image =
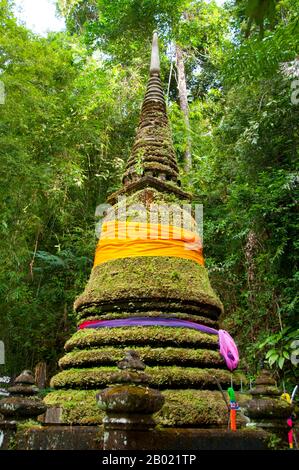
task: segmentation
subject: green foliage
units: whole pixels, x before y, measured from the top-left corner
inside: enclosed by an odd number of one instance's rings
[[[73,300],[82,291],[89,273],[96,241],[93,228],[95,207],[119,186],[122,172],[131,147],[146,79],[152,30],[158,28],[161,41],[162,80],[168,83],[170,66],[169,45],[175,41],[184,49],[187,80],[194,167],[189,175],[184,175],[185,187],[195,193],[196,201],[204,204],[204,245],[206,262],[211,280],[226,308],[221,323],[236,337],[244,366],[253,376],[260,361],[267,359],[280,376],[290,381],[297,380],[298,370],[290,361],[292,339],[297,338],[298,284],[298,138],[299,106],[291,103],[292,81],[295,77],[289,71],[289,63],[298,56],[298,0],[229,2],[225,9],[212,2],[181,0],[119,0],[111,2],[99,0],[60,0],[59,7],[67,19],[68,33],[39,38],[15,22],[9,1],[0,0],[0,78],[6,87],[6,103],[0,106],[1,207],[0,286],[1,315],[0,320],[1,338],[5,341],[7,356],[7,372],[13,373],[44,359],[54,368],[64,342],[76,325],[71,311]],[[180,161],[187,144],[185,123],[178,105],[177,85],[174,72],[170,80],[169,109],[175,146]],[[172,281],[179,282],[180,271],[171,268]]]
[[[66,339],[75,325],[72,306],[76,294],[82,290],[90,270],[95,243],[94,216],[96,206],[106,198],[107,192],[118,186],[135,125],[140,94],[143,89],[140,84],[138,68],[107,67],[101,56],[90,56],[77,38],[62,34],[50,35],[46,38],[37,37],[15,22],[8,3],[1,0],[0,18],[2,29],[0,40],[0,78],[5,85],[6,101],[0,108],[1,203],[0,292],[1,315],[0,322],[1,336],[6,348],[6,371],[16,373],[25,367],[31,368],[41,359],[48,361],[53,367]]]
[[[291,104],[291,86],[292,76],[285,75],[283,65],[297,56],[299,47],[293,32],[298,26],[297,18],[298,2],[287,2],[293,6],[276,25],[272,32],[266,34],[263,42],[255,37],[232,43],[224,53],[218,71],[221,88],[211,88],[201,102],[194,100],[191,105],[191,123],[194,130],[194,158],[196,165],[192,177],[200,201],[204,203],[205,219],[204,224],[205,250],[213,286],[217,287],[220,298],[224,301],[227,313],[223,319],[224,324],[235,335],[241,350],[241,356],[245,354],[248,368],[253,372],[261,361],[271,359],[270,364],[277,369],[280,375],[291,380],[298,372],[285,355],[290,354],[291,338],[298,336],[297,318],[298,300],[296,285],[298,274],[297,212],[298,190],[298,126],[299,108]],[[269,335],[269,343],[264,341]]]
[[[291,361],[291,357],[294,352],[294,346],[296,343],[299,344],[299,330],[293,330],[289,327],[287,327],[275,334],[268,336],[264,341],[259,344],[259,349],[268,349],[265,357],[268,361],[270,367],[278,365],[279,369],[283,369],[286,361]]]

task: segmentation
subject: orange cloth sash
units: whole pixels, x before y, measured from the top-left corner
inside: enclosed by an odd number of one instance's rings
[[[202,253],[202,244],[200,238],[197,233],[178,227],[167,225],[136,222],[121,222],[116,220],[103,223],[101,236],[96,248],[94,267],[110,260],[129,257],[152,256],[176,257],[190,259],[204,266],[204,259]]]

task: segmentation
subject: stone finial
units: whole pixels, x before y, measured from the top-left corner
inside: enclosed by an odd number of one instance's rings
[[[29,370],[25,370],[15,379],[14,383],[16,384],[20,384],[24,385],[28,384],[32,385],[35,384],[35,380],[33,374],[33,372]]]
[[[164,398],[160,392],[147,386],[148,376],[143,371],[145,366],[135,351],[128,351],[124,360],[117,364],[120,371],[112,379],[114,383],[95,396],[99,407],[107,413],[103,421],[104,427],[104,449],[129,449],[136,442],[136,436],[134,433],[147,430],[155,427],[155,422],[151,415],[160,410],[164,403]]]
[[[150,71],[150,75],[160,74],[160,62],[159,55],[158,36],[157,31],[154,31],[153,34],[152,47],[151,56]]]
[[[130,351],[127,351],[124,359],[117,364],[117,365],[119,369],[140,370],[144,370],[145,368],[145,364],[141,361],[139,356],[137,352],[133,350],[128,350]]]
[[[8,389],[8,393],[9,391],[10,395],[15,396],[21,395],[28,396],[36,395],[37,394],[39,390],[37,386],[35,384],[35,380],[32,372],[28,370],[24,370],[14,381],[14,384],[10,387]]]

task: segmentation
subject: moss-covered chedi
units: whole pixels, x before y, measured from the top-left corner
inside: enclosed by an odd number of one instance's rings
[[[161,326],[132,326],[117,328],[90,328],[78,331],[65,344],[66,355],[59,360],[62,371],[52,378],[51,385],[57,389],[45,398],[47,404],[61,407],[63,419],[71,423],[91,424],[101,422],[102,414],[95,406],[94,395],[116,379],[117,363],[128,349],[136,351],[145,362],[150,386],[161,389],[165,398],[165,404],[156,417],[162,425],[189,426],[227,426],[227,413],[225,404],[217,387],[216,379],[225,387],[231,384],[231,376],[219,351],[217,335],[208,334],[192,329]],[[217,329],[219,317],[223,310],[223,306],[210,284],[206,268],[198,262],[181,256],[166,256],[160,251],[159,255],[131,256],[109,260],[94,267],[84,292],[75,301],[78,323],[88,320],[108,320],[135,317],[159,317],[189,320]],[[107,199],[113,205],[107,212],[105,221],[142,222],[181,227],[182,221],[189,231],[197,232],[197,225],[192,213],[184,206],[190,199],[190,195],[180,188],[179,173],[174,150],[159,71],[156,38],[154,38],[150,76],[135,140],[123,179],[123,187]],[[238,388],[239,379],[238,374],[234,374],[234,385]]]

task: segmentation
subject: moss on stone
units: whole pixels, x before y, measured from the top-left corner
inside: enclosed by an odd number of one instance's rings
[[[152,222],[153,210],[155,210],[156,217],[158,218],[156,222],[180,226],[183,224],[191,230],[197,231],[196,222],[192,215],[184,207],[179,199],[174,195],[164,194],[153,189],[148,188],[139,191],[126,198],[122,198],[108,210],[104,221],[112,221],[116,219],[119,221],[129,221]]]
[[[157,424],[167,427],[171,426],[175,427],[216,426],[227,426],[227,410],[223,399],[218,391],[212,391],[187,389],[185,390],[165,390],[161,392],[165,399],[165,403],[162,409],[154,415],[155,420]],[[45,397],[45,401],[48,406],[59,406],[62,410],[62,422],[68,424],[101,424],[104,414],[96,404],[96,394],[100,393],[100,389],[82,391],[74,390],[61,390],[53,391]],[[237,393],[237,400],[241,404],[244,399],[250,398]]]
[[[20,422],[17,423],[17,429],[18,433],[20,431],[24,432],[28,431],[32,429],[41,429],[42,427],[42,425],[33,419],[27,419],[27,420]]]
[[[218,329],[218,322],[216,318],[210,318],[205,315],[210,315],[210,310],[203,312],[203,307],[199,313],[198,305],[189,303],[186,307],[184,302],[168,300],[157,300],[156,303],[152,300],[143,300],[139,301],[136,299],[131,301],[125,305],[118,304],[114,306],[106,304],[84,307],[81,310],[77,311],[77,316],[78,320],[87,318],[85,316],[90,316],[90,312],[103,315],[107,313],[108,314],[115,313],[120,315],[119,318],[123,312],[127,312],[124,314],[137,314],[137,316],[144,316],[143,314],[151,313],[154,309],[158,311],[160,316],[161,315],[165,314],[171,317],[172,312],[178,312],[186,309],[188,313],[182,313],[182,315],[187,315],[191,321],[195,316],[206,319],[203,323]]]
[[[169,166],[178,173],[178,170],[177,165],[173,157],[169,155],[165,149],[156,149],[155,147],[151,146],[150,148],[146,149],[144,153],[143,154],[142,161],[145,162],[158,162],[164,165]],[[132,165],[134,165],[135,161],[136,160],[132,159],[128,161],[128,167]],[[155,152],[154,156],[153,152]]]
[[[166,427],[196,427],[194,426],[207,427],[216,426],[223,427],[227,427],[228,415],[227,408],[219,391],[196,390],[188,389],[186,390],[166,390],[162,392],[165,398],[165,403],[162,409],[154,415],[155,420],[160,424]],[[238,412],[237,415],[237,420],[240,425],[243,421]],[[236,398],[240,404],[241,395],[237,393]]]
[[[224,308],[212,289],[205,268],[192,260],[172,257],[134,257],[112,260],[95,267],[92,271],[90,279],[83,294],[76,300],[75,305],[76,310],[97,305],[108,305],[114,308],[121,304],[123,311],[128,303],[134,300],[138,303],[152,300],[152,308],[156,306],[159,301],[179,301],[182,305],[182,312],[188,313],[188,305],[197,306],[199,315],[208,315],[217,318]],[[174,279],[172,274],[175,270],[179,275],[179,279]]]
[[[144,327],[128,327],[110,328],[106,327],[97,329],[89,328],[77,331],[65,344],[65,349],[67,352],[76,348],[83,349],[90,347],[97,347],[106,345],[133,346],[188,346],[203,347],[209,349],[218,349],[218,336],[202,333],[196,330],[184,328],[176,328],[156,326],[148,326]]]
[[[170,162],[165,161],[164,163],[157,161],[157,159],[151,161],[145,160],[144,155],[142,157],[142,161],[141,165],[143,170],[151,170],[155,171],[164,172],[171,175],[171,176],[178,177],[178,173],[177,171],[173,169],[173,164],[172,166]],[[136,163],[133,163],[125,173],[124,176],[128,175],[135,170],[137,174],[137,172],[136,167],[138,163],[137,159],[136,158]]]
[[[142,316],[142,309],[139,305],[139,310],[130,312],[105,312],[101,313],[101,307],[93,307],[86,309],[79,314],[78,327],[82,322],[82,318],[86,321],[91,320],[106,320],[119,319],[139,317]],[[179,312],[172,312],[150,311],[146,310],[146,317],[155,318],[155,317],[164,318],[176,318],[196,322],[213,328],[218,329],[218,325],[217,321],[209,319],[209,318],[194,314],[187,314]]]
[[[139,303],[144,300],[152,303],[152,307],[160,310],[159,301],[178,302],[183,305],[182,313],[186,313],[191,309],[197,308],[198,315],[207,315],[216,319],[223,310],[222,304],[211,287],[206,269],[195,261],[183,258],[153,256],[145,257],[131,257],[113,260],[109,261],[98,266],[93,269],[89,281],[83,294],[76,300],[75,305],[76,310],[97,306],[115,310],[122,303],[122,310],[125,310],[125,306],[130,300],[134,299]],[[183,208],[178,197],[172,194],[162,193],[152,188],[144,188],[128,197],[120,199],[107,213],[105,220],[111,220],[150,221],[150,211],[153,205],[162,209],[158,211],[158,222],[179,226],[184,222],[192,231],[196,231],[196,223],[191,214]],[[173,276],[174,271],[178,276]],[[144,210],[140,210],[141,204]]]
[[[71,367],[81,367],[105,365],[110,364],[114,365],[124,357],[126,350],[133,349],[138,352],[141,359],[148,365],[153,365],[157,364],[164,365],[181,365],[215,367],[224,367],[224,361],[221,355],[216,351],[201,349],[178,348],[168,347],[163,348],[143,347],[134,347],[129,348],[119,347],[106,347],[70,352],[60,359],[59,366],[63,369]]]
[[[186,426],[190,427],[199,426],[223,426],[227,425],[227,408],[219,392],[215,391],[173,390],[165,390],[163,394],[165,398],[165,403],[162,409],[155,415],[155,419],[162,425],[167,427],[171,426],[176,427]]]
[[[180,185],[179,181],[176,182],[172,181],[163,181],[158,178],[152,176],[146,175],[135,181],[127,181],[124,187],[113,193],[107,198],[107,202],[111,204],[116,204],[119,197],[125,195],[130,197],[130,196],[138,191],[145,190],[156,190],[160,192],[160,194],[171,195],[181,201],[186,201],[186,203],[192,201],[192,195],[180,189],[179,185]],[[123,181],[127,179],[124,177]]]
[[[198,388],[215,389],[217,386],[214,376],[225,387],[230,385],[231,379],[231,374],[228,370],[214,369],[201,369],[197,368],[172,366],[166,367],[158,366],[156,367],[147,367],[146,372],[149,376],[149,385],[153,387],[164,388],[190,388],[194,387]],[[58,388],[91,389],[106,386],[114,382],[115,378],[119,372],[118,368],[112,367],[100,367],[81,369],[72,368],[61,372],[54,376],[51,381],[51,387]],[[240,381],[240,374],[234,373],[234,379],[235,387]]]
[[[44,401],[48,407],[54,406],[62,408],[61,422],[67,424],[73,424],[90,425],[101,424],[104,416],[104,414],[98,407],[96,403],[96,393],[100,391],[90,390],[57,390],[49,393],[44,399]]]

